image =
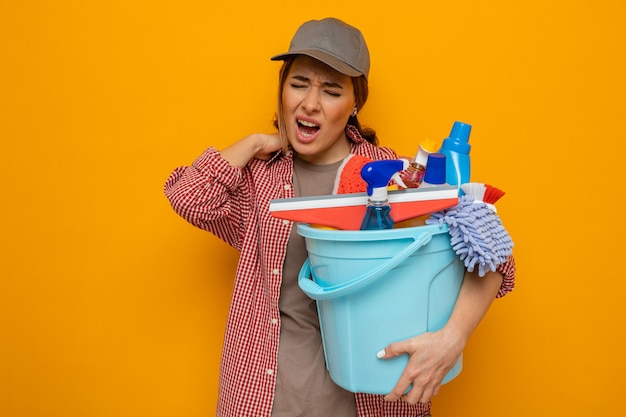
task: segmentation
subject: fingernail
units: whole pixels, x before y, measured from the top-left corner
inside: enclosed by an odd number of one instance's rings
[[[378,359],[379,357],[379,359],[384,357],[385,355],[385,349],[380,350],[376,355]]]

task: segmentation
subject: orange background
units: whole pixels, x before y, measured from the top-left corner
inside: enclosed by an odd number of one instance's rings
[[[214,416],[221,344],[237,253],[207,233],[193,228],[173,213],[161,189],[172,168],[189,163],[209,145],[221,147],[253,131],[270,131],[279,65],[268,58],[285,50],[296,27],[305,20],[335,15],[363,29],[372,54],[371,95],[360,120],[378,130],[382,143],[410,155],[424,136],[443,139],[456,119],[472,124],[472,180],[492,183],[507,192],[497,208],[514,240],[518,271],[517,290],[495,303],[465,350],[465,370],[434,399],[435,416],[617,415],[622,407],[625,364],[623,293],[626,288],[623,239],[626,120],[626,1],[606,0],[587,2],[570,0],[405,2],[405,6],[320,0],[314,3],[236,1],[216,3],[203,1],[0,1],[0,166],[2,178],[2,232],[0,258],[0,415],[9,417]]]

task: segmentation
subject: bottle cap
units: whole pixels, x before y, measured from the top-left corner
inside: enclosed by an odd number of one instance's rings
[[[429,153],[436,152],[438,148],[437,145],[439,144],[434,140],[429,138],[425,138],[419,145],[418,150],[414,158],[414,162],[420,165],[425,166],[427,165],[427,158]]]
[[[435,140],[428,137],[427,137],[420,143],[419,147],[420,145],[426,152],[431,153],[436,152],[438,148],[438,142]]]
[[[437,185],[446,183],[446,156],[441,153],[432,153],[428,155],[428,160],[425,175],[423,181],[427,183]]]
[[[455,121],[452,128],[451,132],[448,138],[444,139],[442,146],[442,149],[453,149],[458,152],[469,153],[471,147],[469,143],[469,138],[471,131],[471,125],[461,122]]]

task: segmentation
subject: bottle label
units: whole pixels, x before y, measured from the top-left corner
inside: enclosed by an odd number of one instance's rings
[[[470,170],[469,163],[469,159],[465,156],[463,156],[456,152],[448,152],[446,155],[446,182],[450,185],[459,185],[469,182],[469,174]]]

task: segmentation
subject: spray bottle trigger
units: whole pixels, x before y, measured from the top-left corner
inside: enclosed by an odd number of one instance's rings
[[[403,188],[408,188],[406,184],[404,182],[401,177],[400,172],[407,169],[410,165],[410,161],[405,158],[399,158],[400,161],[402,161],[403,167],[401,171],[397,171],[397,172],[393,174],[391,178],[395,181],[397,185]]]
[[[405,188],[409,188],[407,186],[402,179],[399,172],[396,172],[392,177],[392,178],[398,186],[407,189]]]

